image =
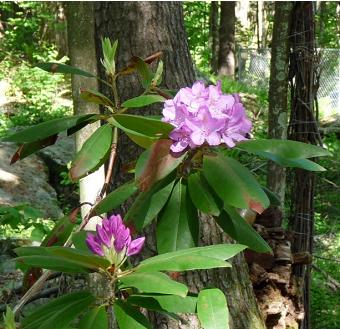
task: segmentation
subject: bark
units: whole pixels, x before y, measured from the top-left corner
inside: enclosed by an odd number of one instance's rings
[[[144,57],[159,50],[163,51],[164,69],[163,85],[168,88],[178,88],[190,85],[194,80],[194,71],[189,52],[183,21],[181,2],[98,2],[95,6],[95,13],[98,51],[100,51],[99,37],[104,36],[119,40],[118,59],[118,67],[122,67],[127,64],[132,54]],[[191,291],[196,291],[208,286],[220,287],[227,294],[231,317],[231,329],[264,328],[263,321],[257,307],[250,282],[246,264],[242,255],[233,260],[234,267],[231,269],[211,271],[199,271],[185,273],[179,279],[189,285]],[[114,185],[119,185],[125,178],[121,172],[122,165],[136,158],[141,151],[123,135],[119,139],[118,156],[114,177]],[[180,329],[185,328],[189,329],[200,328],[198,320],[195,316],[184,314],[183,318],[189,323],[174,321],[157,314],[149,314],[155,328]],[[202,244],[220,243],[228,239],[210,218],[202,218]],[[118,85],[122,100],[138,95],[142,92],[137,77],[132,75],[118,81]],[[155,243],[153,235],[153,227],[149,227],[147,234],[147,245],[144,249],[144,258],[155,254]],[[161,106],[149,108],[145,113],[161,114]],[[100,76],[104,77],[103,70],[99,63]],[[103,85],[102,92],[109,93]]]
[[[291,34],[291,44],[292,50],[290,66],[291,100],[291,110],[290,123],[288,133],[290,139],[312,144],[322,144],[315,116],[314,100],[316,99],[317,88],[316,84],[317,78],[317,57],[315,43],[315,28],[313,6],[313,2],[309,1],[307,2],[296,2],[294,6]],[[296,233],[293,243],[293,251],[297,253],[302,252],[313,253],[314,199],[315,176],[313,172],[309,172],[299,169],[295,169],[292,175],[292,196],[289,223],[291,230]],[[310,273],[311,269],[310,265],[298,265],[293,268],[296,279],[302,282],[301,294],[304,306],[305,316],[299,328],[307,329],[310,328],[310,288],[311,278]]]
[[[218,74],[221,76],[226,76],[234,80],[235,68],[235,9],[235,1],[222,1],[221,4],[220,23],[219,38],[219,47],[218,70]]]
[[[67,7],[68,37],[68,43],[71,66],[75,66],[97,75],[97,65],[94,38],[94,27],[93,2],[68,2]],[[94,104],[86,102],[80,98],[79,92],[80,88],[98,90],[98,85],[96,80],[75,75],[72,75],[72,87],[74,114],[99,113],[99,108]],[[93,203],[104,182],[104,169],[102,166],[100,169],[80,181],[80,202],[89,202]],[[76,149],[78,151],[89,136],[100,126],[99,121],[82,129],[76,133]],[[82,206],[82,216],[84,216],[89,209],[89,206]]]
[[[275,3],[275,10],[272,42],[271,55],[270,80],[269,85],[269,101],[268,124],[268,137],[276,139],[287,139],[287,122],[288,78],[289,52],[289,40],[288,38],[290,30],[291,13],[293,6],[293,2],[283,2],[279,1]],[[267,181],[267,185],[269,189],[278,194],[283,205],[284,201],[286,176],[286,169],[270,161],[268,165]]]
[[[219,39],[218,24],[218,20],[219,2],[217,1],[212,1],[210,7],[209,30],[209,47],[211,50],[211,71],[213,74],[217,74],[218,62],[218,45]]]

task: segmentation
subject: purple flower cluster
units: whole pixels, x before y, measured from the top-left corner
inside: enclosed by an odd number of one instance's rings
[[[206,87],[202,81],[198,81],[193,84],[192,88],[187,87],[180,89],[174,98],[166,101],[163,110],[163,121],[167,122],[176,127],[170,134],[170,137],[174,142],[170,149],[174,152],[181,152],[188,148],[195,148],[206,143],[209,145],[214,146],[224,143],[230,148],[235,146],[235,142],[246,140],[245,135],[250,132],[252,126],[251,122],[247,119],[245,111],[238,94],[229,95],[222,93],[220,81],[216,86],[212,85]]]
[[[143,246],[146,237],[143,237],[132,240],[129,228],[124,225],[120,215],[113,215],[108,218],[104,218],[101,225],[97,224],[96,230],[96,234],[89,233],[87,236],[86,241],[88,247],[93,253],[106,258],[117,268],[125,261],[127,256],[131,256],[140,252]]]

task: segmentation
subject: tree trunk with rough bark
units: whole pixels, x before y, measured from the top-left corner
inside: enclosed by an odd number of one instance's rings
[[[269,86],[269,101],[268,124],[268,137],[270,138],[287,140],[287,121],[288,81],[289,51],[289,38],[291,15],[293,3],[289,1],[285,2],[279,1],[275,3],[275,10],[273,31],[271,53],[270,79]],[[278,194],[283,205],[284,200],[286,180],[286,169],[270,161],[268,165],[267,181],[267,185],[269,189]]]
[[[219,39],[219,47],[218,70],[218,74],[221,76],[226,76],[234,80],[235,68],[235,24],[236,20],[235,15],[235,1],[222,1],[221,4],[220,22]]]
[[[70,2],[66,4],[68,28],[68,44],[70,60],[72,65],[83,69],[97,75],[97,66],[94,37],[94,27],[93,2]],[[99,107],[92,103],[86,102],[80,98],[79,88],[98,90],[97,80],[83,77],[76,75],[72,75],[72,87],[74,114],[99,113]],[[80,181],[80,202],[89,202],[93,203],[104,182],[104,168],[103,166],[95,172]],[[81,147],[88,137],[100,126],[100,122],[98,122],[87,126],[76,133],[76,150],[79,151]],[[84,216],[91,206],[82,206],[82,216]]]
[[[219,37],[218,22],[219,2],[217,1],[212,1],[210,7],[209,28],[209,47],[211,50],[211,71],[213,74],[217,74],[218,64],[218,49]]]
[[[99,37],[107,36],[119,40],[118,57],[118,68],[127,65],[132,55],[144,57],[158,51],[163,51],[164,69],[163,85],[167,88],[178,88],[191,85],[194,80],[194,71],[188,48],[187,39],[183,23],[182,6],[180,2],[97,2],[95,6],[95,10],[98,56],[101,50]],[[221,288],[227,294],[231,318],[231,329],[247,329],[252,328],[261,329],[265,328],[255,300],[245,261],[242,254],[233,259],[233,268],[220,270],[188,272],[180,275],[179,280],[187,283],[191,291],[195,292],[205,287],[214,286]],[[125,164],[136,158],[141,151],[123,135],[119,139],[118,156],[114,176],[114,185],[119,185],[124,179],[121,168]],[[180,329],[191,329],[200,328],[198,320],[194,315],[182,315],[188,323],[181,322],[166,318],[157,314],[148,314],[155,328]],[[227,240],[226,235],[219,229],[211,218],[202,217],[201,244],[216,244]],[[142,90],[136,76],[132,75],[118,81],[118,87],[122,100],[139,95]],[[154,255],[156,250],[152,226],[147,229],[147,242],[142,257],[148,257]],[[160,114],[162,109],[159,105],[148,109],[144,114]],[[104,77],[104,70],[98,62],[101,77]],[[102,92],[111,93],[103,85]]]
[[[322,145],[321,139],[316,118],[314,103],[317,92],[318,60],[315,42],[315,26],[314,5],[312,1],[306,1],[302,2],[295,2],[293,12],[293,16],[291,34],[291,46],[292,50],[290,68],[291,98],[291,110],[290,123],[288,133],[289,139],[300,141],[306,143],[318,145]],[[303,252],[313,255],[314,205],[315,173],[306,171],[301,169],[295,169],[292,175],[291,211],[289,221],[290,228],[295,234],[293,245],[293,252]],[[298,265],[294,267],[294,273],[296,277],[302,284],[301,294],[304,306],[305,316],[299,328],[306,329],[310,329],[310,295],[311,273],[311,264],[305,265]]]

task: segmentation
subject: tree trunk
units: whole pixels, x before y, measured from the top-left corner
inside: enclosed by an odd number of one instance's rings
[[[104,36],[119,40],[118,59],[118,67],[122,67],[127,64],[132,54],[144,57],[159,50],[163,50],[164,70],[163,85],[168,88],[178,88],[191,85],[194,80],[194,73],[184,29],[181,2],[97,2],[95,6],[95,11],[97,34],[98,57],[100,52],[99,37]],[[256,304],[243,255],[238,255],[233,261],[234,268],[220,270],[183,273],[179,280],[187,283],[193,292],[208,286],[220,287],[227,294],[231,317],[231,329],[265,328]],[[118,158],[116,165],[114,178],[116,186],[124,180],[121,169],[122,165],[136,158],[141,150],[130,142],[123,134],[119,139]],[[195,316],[184,314],[183,318],[189,322],[186,324],[154,314],[149,314],[155,328],[180,329],[186,328],[191,329],[200,328],[198,320]],[[227,239],[211,218],[202,218],[202,244],[216,244]],[[122,100],[141,94],[141,88],[136,76],[131,75],[118,81],[118,85]],[[152,226],[146,234],[148,240],[144,253],[144,257],[154,255],[156,250]],[[161,107],[153,107],[144,112],[146,113],[161,114]],[[100,76],[104,77],[104,72],[99,62]],[[110,92],[103,87],[102,92]]]
[[[315,117],[314,102],[316,98],[317,89],[316,85],[317,67],[317,57],[315,43],[315,28],[313,2],[311,1],[305,2],[296,2],[293,11],[293,16],[291,34],[291,46],[292,50],[290,68],[291,90],[291,112],[290,123],[288,133],[290,139],[312,144],[322,144]],[[292,180],[292,193],[291,210],[289,222],[290,227],[295,234],[293,245],[293,252],[303,252],[312,254],[313,250],[314,203],[315,174],[301,169],[297,169],[293,171]],[[298,280],[302,281],[302,289],[301,294],[304,306],[305,316],[301,324],[300,328],[305,329],[310,329],[310,284],[311,278],[310,274],[311,268],[310,264],[306,265],[298,265],[294,267],[294,273]]]
[[[211,71],[213,74],[217,74],[218,64],[218,45],[219,39],[218,24],[218,20],[219,2],[217,1],[212,1],[210,7],[209,29],[209,47],[211,50]]]
[[[97,75],[97,65],[94,38],[94,27],[93,2],[68,2],[67,7],[68,45],[71,65],[80,68]],[[94,104],[86,102],[80,98],[79,92],[80,88],[98,90],[97,80],[83,77],[76,75],[72,75],[72,89],[74,110],[74,114],[99,113],[99,108]],[[102,167],[94,173],[84,178],[80,182],[80,202],[94,202],[104,182],[104,167]],[[100,126],[99,121],[82,129],[76,133],[76,150],[78,151],[89,136]],[[88,206],[82,206],[82,217],[86,214],[90,207]]]
[[[271,55],[271,66],[270,71],[269,94],[268,130],[268,137],[276,139],[287,139],[287,106],[289,51],[289,35],[290,29],[291,13],[293,6],[292,2],[287,2],[279,1],[275,3],[275,10],[272,42]],[[286,169],[270,161],[268,165],[267,183],[268,188],[279,195],[283,206],[284,200],[286,180]]]
[[[221,4],[220,23],[219,38],[219,47],[218,70],[218,74],[221,76],[226,76],[234,80],[235,68],[235,9],[235,1],[222,1]]]

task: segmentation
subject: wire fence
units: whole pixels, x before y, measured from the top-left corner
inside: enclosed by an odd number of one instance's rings
[[[320,66],[320,77],[318,93],[317,95],[320,102],[320,100],[338,114],[340,113],[340,49],[319,49],[320,59],[319,68]],[[237,56],[238,62],[238,80],[243,83],[255,87],[267,89],[269,85],[270,69],[270,49],[239,49]]]

